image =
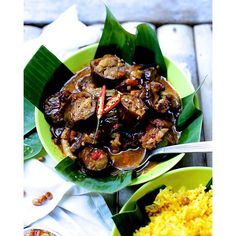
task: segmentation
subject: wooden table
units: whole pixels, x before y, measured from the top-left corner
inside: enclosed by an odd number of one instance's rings
[[[133,31],[137,21],[145,21],[151,23],[157,32],[161,48],[165,56],[171,59],[182,68],[196,89],[206,76],[207,77],[199,93],[200,104],[204,115],[203,127],[201,140],[212,140],[212,71],[211,73],[212,59],[212,34],[211,11],[211,1],[182,1],[177,8],[165,9],[161,11],[157,6],[159,1],[150,1],[149,4],[143,4],[139,1],[136,1],[136,13],[132,8],[132,4],[129,2],[126,8],[123,8],[122,13],[116,9],[127,1],[112,1],[111,8],[116,16],[118,14],[118,20],[123,21],[125,29]],[[38,37],[41,32],[43,27],[52,21],[72,3],[80,4],[80,11],[82,14],[81,20],[86,23],[95,27],[102,27],[104,20],[104,12],[101,11],[101,6],[100,1],[59,1],[25,0],[25,24],[24,29],[25,41]],[[117,213],[127,200],[140,185],[128,187],[115,194],[103,194],[104,197],[112,213]],[[186,155],[173,169],[190,166],[212,166],[212,154],[197,153]],[[171,1],[166,1],[165,5],[171,4]],[[99,12],[95,16],[91,12]],[[95,3],[88,6],[87,2]],[[133,14],[127,14],[130,10]],[[204,2],[205,6],[200,4]],[[84,11],[88,14],[83,14]]]

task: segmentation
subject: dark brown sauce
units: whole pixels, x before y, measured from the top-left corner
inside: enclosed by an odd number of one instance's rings
[[[126,150],[127,151],[122,151],[116,154],[110,153],[110,158],[113,166],[118,169],[125,169],[127,168],[134,169],[139,166],[142,161],[144,155],[145,149],[140,147],[133,149],[126,149],[131,147],[133,148],[139,146],[139,140],[143,133],[144,128],[138,124],[136,129],[141,131],[140,132],[134,133],[130,130],[124,132],[121,130],[123,139],[121,140],[122,146],[117,150]],[[91,70],[90,66],[86,66],[69,79],[60,90],[66,90],[72,93],[77,93],[80,91],[85,91],[91,94],[94,99],[98,99],[101,89],[98,85],[91,74]],[[59,139],[61,132],[59,135],[55,132],[59,130],[54,130],[56,131],[51,133],[53,134],[54,140],[61,150],[64,157],[65,155]],[[158,162],[153,162],[146,164],[148,165],[139,172],[144,173],[148,172],[158,164]],[[106,90],[106,96],[109,97],[116,93],[116,86],[115,88]],[[116,116],[108,117],[111,119],[106,118],[105,122],[110,126],[114,127],[110,124]],[[103,144],[105,149],[107,150],[111,149],[104,138],[105,142]],[[105,130],[102,134],[101,137],[105,137],[107,133],[111,130],[106,131],[103,123],[103,129]],[[166,85],[169,93],[171,92],[171,86]],[[119,122],[118,118],[114,123],[114,125]],[[172,96],[177,96],[178,94],[173,93]],[[127,113],[132,109],[128,109]],[[93,127],[93,125],[90,126]]]
[[[138,149],[134,149],[120,152],[121,153],[113,154],[111,152],[110,157],[111,159],[114,167],[119,169],[126,168],[135,168],[141,163],[145,149],[139,148]]]

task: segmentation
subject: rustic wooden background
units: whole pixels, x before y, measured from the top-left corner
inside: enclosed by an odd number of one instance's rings
[[[163,1],[159,0],[148,1],[138,0],[115,0],[111,1],[104,1],[116,17],[128,31],[135,32],[135,26],[140,22],[146,22],[150,23],[157,33],[163,53],[178,64],[185,72],[188,77],[196,89],[206,76],[208,76],[200,91],[199,98],[204,117],[202,136],[201,140],[212,140],[212,2],[209,0],[184,0],[180,1],[174,0],[167,0]],[[58,0],[24,0],[24,40],[27,41],[38,37],[41,33],[43,27],[55,20],[58,16],[73,4],[76,4],[78,8],[78,19],[84,23],[102,29],[105,17],[105,10],[103,1],[89,0],[66,0],[62,1]],[[104,194],[104,197],[112,213],[118,212],[123,205],[132,194],[139,186],[132,186],[124,189],[115,194],[110,195]],[[198,153],[186,155],[173,169],[188,166],[212,166],[212,154]]]

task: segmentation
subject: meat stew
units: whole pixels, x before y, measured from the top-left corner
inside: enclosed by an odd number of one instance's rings
[[[53,94],[46,99],[44,103],[44,115],[50,125],[53,141],[61,148],[64,157],[68,156],[77,161],[86,174],[93,176],[97,173],[104,172],[119,163],[125,164],[121,161],[114,163],[113,155],[125,152],[130,153],[133,151],[141,155],[142,151],[138,152],[136,150],[152,150],[163,144],[170,145],[178,143],[179,133],[176,129],[175,124],[181,110],[181,100],[179,95],[173,87],[160,73],[158,67],[150,67],[143,65],[130,65],[126,63],[121,59],[114,55],[108,54],[100,58],[91,61],[90,65],[77,72],[57,93]],[[97,103],[101,89],[104,85],[106,86],[105,105],[104,112],[100,120],[98,128],[98,132],[96,132],[97,121],[96,110]],[[128,155],[120,155],[121,158]],[[140,157],[135,159],[140,161]]]

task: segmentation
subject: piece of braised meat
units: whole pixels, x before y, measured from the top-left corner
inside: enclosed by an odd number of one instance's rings
[[[99,134],[97,140],[98,142],[102,143],[110,148],[111,152],[116,153],[120,151],[120,144],[121,146],[120,140],[120,136],[119,131],[121,126],[122,126],[119,120],[119,116],[118,111],[116,107],[115,107],[112,109],[101,118],[101,120],[99,128]]]
[[[91,171],[99,171],[103,170],[108,166],[109,162],[109,154],[105,151],[102,149],[97,148],[89,146],[86,146],[79,154],[79,159],[86,168],[87,169]]]
[[[121,139],[120,141],[121,137],[121,134],[119,132],[116,132],[112,133],[110,142],[110,146],[109,147],[111,152],[113,153],[117,153],[121,151]]]
[[[158,69],[155,67],[147,67],[149,68],[145,68],[143,71],[143,82],[147,81],[151,82],[149,81],[158,81],[160,76]]]
[[[123,120],[125,123],[130,124],[134,123],[143,119],[145,115],[148,108],[142,100],[142,99],[136,96],[129,94],[124,94],[121,96],[121,100],[119,108],[119,113],[121,120]]]
[[[129,92],[137,89],[141,89],[142,87],[141,83],[141,79],[143,74],[142,67],[141,65],[134,65],[130,66],[126,73],[126,78],[118,85],[116,87],[117,90],[124,93],[125,92]]]
[[[60,141],[62,133],[65,128],[63,127],[59,127],[51,126],[50,129],[51,135],[52,133],[52,138],[55,144],[60,144]]]
[[[144,134],[140,139],[140,142],[142,147],[150,150],[156,148],[159,143],[163,141],[167,141],[165,145],[172,145],[177,143],[179,134],[178,133],[175,129],[175,127],[173,123],[169,121],[165,120],[157,119],[155,119],[150,121],[149,125],[148,125]]]
[[[168,113],[174,113],[172,114],[176,117],[174,118],[178,117],[181,110],[181,99],[178,93],[172,85],[163,77],[161,77],[159,81],[165,88],[165,90],[161,91],[161,99],[169,101],[168,102],[169,109]],[[157,104],[157,109],[159,108],[159,104]]]
[[[68,127],[73,127],[77,125],[80,121],[85,121],[95,113],[96,105],[96,103],[94,99],[90,93],[86,92],[77,92],[79,93],[74,93],[70,95],[69,99],[69,103],[65,106],[64,117],[65,122]]]
[[[103,134],[103,139],[107,137],[104,136],[109,136],[116,130],[118,125],[119,125],[119,115],[116,107],[115,107],[112,109],[104,115],[101,119],[101,120],[100,124],[99,129],[101,133],[102,136]]]
[[[143,84],[142,82],[145,92],[145,98],[144,100],[148,107],[157,112],[161,114],[167,114],[172,116],[175,118],[177,118],[180,112],[181,108],[181,100],[179,95],[172,85],[163,77],[158,75],[158,72],[155,72],[155,69],[151,67],[144,70],[144,77]]]
[[[85,133],[83,133],[77,132],[77,134],[74,139],[72,143],[71,142],[71,147],[70,149],[72,153],[77,154],[80,150],[83,147],[87,145],[93,144],[94,142],[94,133],[89,133],[91,134]]]
[[[48,97],[45,101],[43,105],[44,112],[46,120],[51,124],[55,125],[59,125],[63,123],[64,123],[64,109],[69,97],[71,93],[69,91],[65,90],[56,93]]]
[[[79,87],[78,89],[78,84],[79,84],[83,83],[91,78],[91,71],[90,66],[88,66],[79,71],[69,79],[63,87],[62,90],[67,90],[73,93],[80,91]]]
[[[122,148],[123,150],[127,150],[129,148],[136,148],[138,147],[140,143],[139,144],[139,140],[143,134],[143,131],[138,129],[138,130],[121,131],[121,136]]]
[[[123,60],[118,57],[114,55],[107,54],[103,56],[103,57],[92,60],[90,64],[91,68],[91,73],[94,78],[95,78],[98,85],[106,84],[107,85],[116,85],[121,82],[120,79],[124,78],[126,74],[127,66],[127,65]]]

